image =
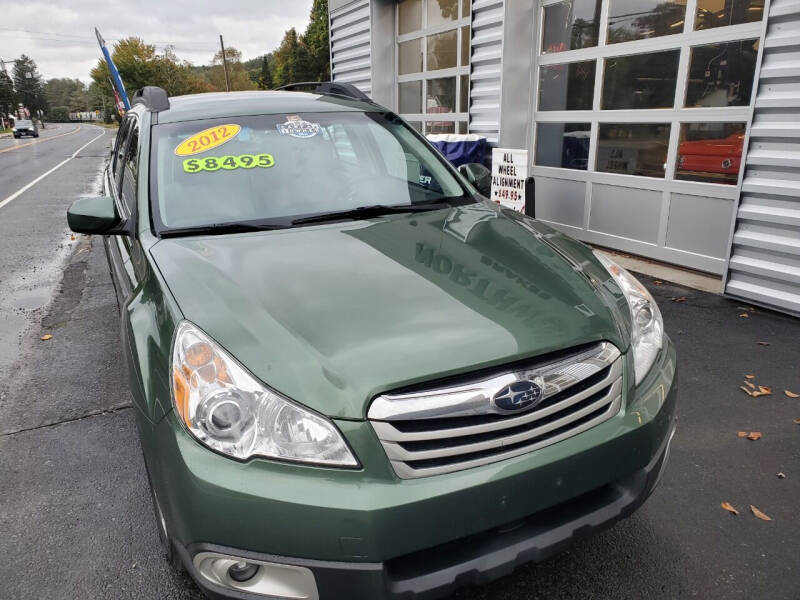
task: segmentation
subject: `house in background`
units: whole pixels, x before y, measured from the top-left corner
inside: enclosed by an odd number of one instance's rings
[[[586,242],[715,275],[727,294],[794,314],[800,314],[800,3],[795,0],[329,0],[333,80],[353,83],[378,101],[396,111],[421,133],[477,133],[498,147],[527,149],[537,186],[536,217]]]

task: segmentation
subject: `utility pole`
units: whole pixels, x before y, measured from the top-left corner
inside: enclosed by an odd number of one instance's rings
[[[220,37],[220,42],[222,55],[226,87],[226,91],[230,92],[230,85],[227,66],[227,60],[225,52],[225,49],[223,41],[223,37],[220,33],[219,39]]]

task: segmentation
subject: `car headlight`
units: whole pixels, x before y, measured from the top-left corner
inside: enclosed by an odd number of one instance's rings
[[[663,321],[659,308],[649,292],[636,278],[605,255],[595,251],[595,255],[606,268],[624,295],[630,308],[631,318],[631,345],[634,359],[635,377],[635,383],[637,386],[650,369],[663,345]]]
[[[340,433],[331,421],[287,399],[260,383],[212,339],[191,322],[184,321],[178,326],[173,346],[171,367],[173,400],[176,411],[187,428],[197,439],[210,448],[241,460],[256,456],[331,466],[354,467],[358,464]]]

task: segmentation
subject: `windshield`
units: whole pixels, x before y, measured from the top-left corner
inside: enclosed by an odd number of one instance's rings
[[[205,229],[238,223],[257,223],[290,226],[301,217],[334,213],[375,205],[397,206],[465,203],[472,201],[443,159],[433,152],[398,117],[381,113],[347,112],[257,115],[156,125],[153,129],[151,187],[154,227],[158,233],[187,228]]]
[[[32,123],[30,120],[17,120],[15,126],[18,127],[30,127]]]

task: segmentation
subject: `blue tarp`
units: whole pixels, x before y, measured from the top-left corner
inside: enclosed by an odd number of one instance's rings
[[[490,150],[486,138],[472,134],[433,134],[426,137],[452,163],[456,166],[469,163],[478,163],[485,164],[490,161]]]

